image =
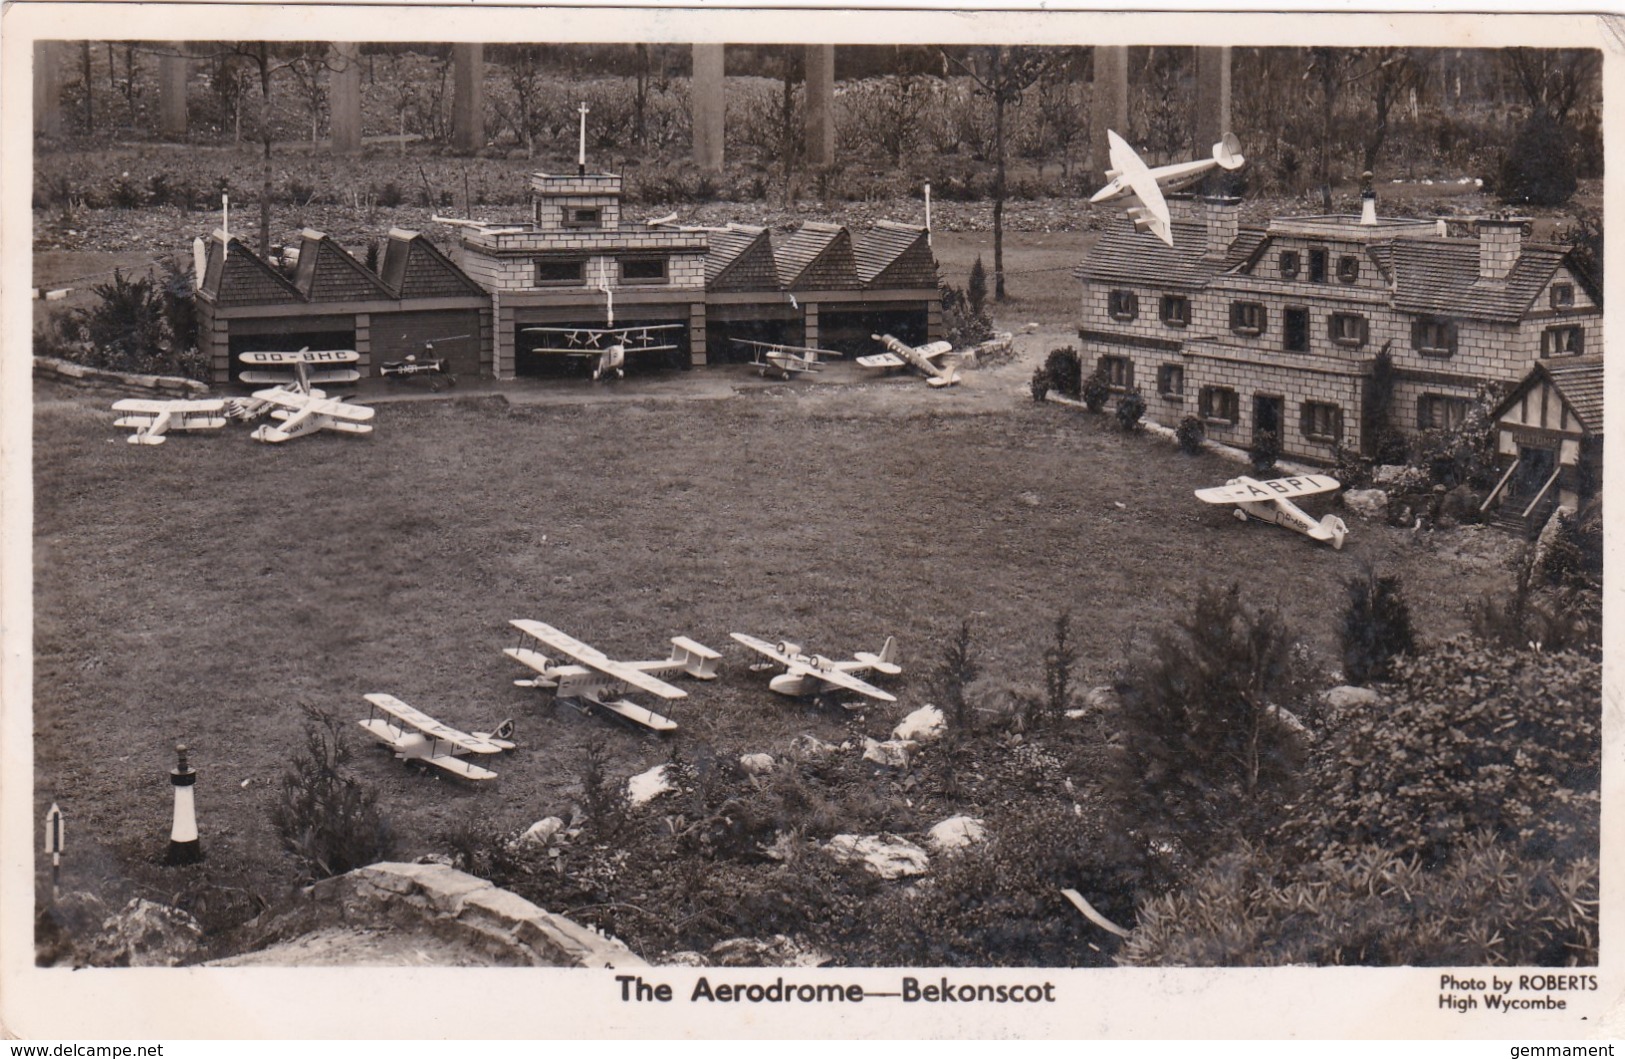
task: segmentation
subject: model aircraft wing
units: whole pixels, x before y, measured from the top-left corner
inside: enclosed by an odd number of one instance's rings
[[[1156,177],[1132,148],[1115,132],[1108,130],[1111,162],[1142,204],[1138,210],[1131,208],[1129,213],[1138,227],[1144,227],[1169,245],[1173,245],[1169,210]]]
[[[773,343],[734,338],[730,340],[734,343],[771,352],[777,352],[834,357],[838,357],[842,355],[837,351],[815,347],[799,346],[780,343]]]
[[[150,415],[155,415],[172,410],[172,402],[135,398],[126,398],[115,402],[112,406],[113,411],[128,412],[135,412]]]
[[[751,635],[737,632],[729,634],[732,638],[750,648],[787,666],[793,664],[794,660],[790,655],[784,652],[776,645]]]
[[[632,687],[669,699],[686,698],[687,692],[628,665],[609,658],[602,652],[545,623],[526,619],[514,619],[510,623],[534,639],[581,664],[610,676]]]
[[[800,663],[792,662],[789,667],[790,673],[810,675],[823,682],[885,702],[896,702],[895,696],[849,673],[836,668],[832,665],[827,668],[810,667]]]
[[[375,410],[369,407],[349,404],[342,401],[327,399],[318,399],[305,406],[312,412],[337,419],[355,422],[364,422],[374,418]]]
[[[254,392],[253,397],[258,400],[284,408],[299,410],[306,408],[315,398],[279,386]]]
[[[952,343],[945,341],[938,341],[915,347],[914,352],[927,361],[934,361],[953,351]]]
[[[858,356],[855,361],[862,366],[872,368],[887,368],[904,366],[906,362],[894,353],[886,352],[877,354]]]
[[[444,742],[470,753],[498,753],[501,748],[488,740],[478,738],[445,724],[392,696],[384,693],[368,693],[364,697],[376,708],[394,718],[403,725],[416,729],[432,740]]]
[[[1307,474],[1293,477],[1266,481],[1259,481],[1244,476],[1233,480],[1224,486],[1195,490],[1197,498],[1212,504],[1230,504],[1279,500],[1330,491],[1340,488],[1340,483],[1325,475]]]

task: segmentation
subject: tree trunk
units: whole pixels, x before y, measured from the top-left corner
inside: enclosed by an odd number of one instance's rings
[[[93,135],[94,131],[93,93],[92,82],[92,54],[89,40],[82,43],[82,74],[85,92],[84,111],[85,130],[87,135]]]
[[[995,301],[1002,303],[1006,298],[1005,275],[1003,267],[1003,217],[1006,188],[1005,113],[1005,97],[1002,83],[1002,48],[994,52],[992,84],[995,104],[995,142],[996,164],[993,217],[994,233],[994,253]]]
[[[1335,73],[1330,67],[1330,60],[1323,57],[1323,61],[1327,64],[1322,75],[1322,133],[1319,157],[1319,177],[1323,211],[1328,214],[1332,211],[1332,196],[1330,184],[1330,160]]]
[[[260,76],[261,98],[262,174],[259,226],[259,251],[262,258],[269,256],[271,243],[270,229],[272,181],[272,138],[270,98],[271,84],[270,63],[267,45],[262,42],[259,46],[258,63]]]

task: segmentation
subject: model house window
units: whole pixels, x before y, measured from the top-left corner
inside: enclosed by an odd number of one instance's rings
[[[1550,290],[1550,303],[1553,309],[1572,308],[1575,303],[1573,284],[1553,284]]]
[[[1109,386],[1114,390],[1126,390],[1130,388],[1132,383],[1132,361],[1127,357],[1107,355],[1099,358],[1098,365],[1104,372]]]
[[[1414,321],[1412,330],[1413,348],[1418,352],[1426,356],[1450,356],[1455,352],[1457,344],[1457,330],[1454,322],[1448,319],[1425,317]]]
[[[1294,279],[1299,275],[1301,268],[1301,256],[1297,250],[1283,250],[1279,256],[1279,271],[1283,279]]]
[[[1164,364],[1158,370],[1158,391],[1163,397],[1181,399],[1184,392],[1183,379],[1183,366],[1179,364]]]
[[[1460,427],[1465,421],[1472,403],[1465,398],[1433,394],[1424,394],[1418,400],[1418,429],[1454,429]]]
[[[1584,343],[1584,335],[1582,326],[1567,326],[1553,327],[1546,329],[1542,337],[1542,357],[1579,355],[1583,353]]]
[[[1136,292],[1123,290],[1114,290],[1109,292],[1108,305],[1109,315],[1116,320],[1125,321],[1135,320],[1138,314],[1138,302]]]
[[[542,258],[535,261],[535,281],[538,286],[577,285],[583,283],[585,263],[583,259]]]
[[[1360,272],[1360,263],[1358,257],[1351,255],[1343,255],[1338,258],[1337,273],[1340,281],[1346,283],[1353,283],[1358,280]]]
[[[1340,406],[1332,403],[1316,402],[1305,402],[1302,406],[1302,416],[1301,425],[1304,436],[1312,440],[1324,442],[1335,442],[1340,440],[1342,420]]]
[[[563,226],[571,228],[597,228],[601,226],[602,213],[599,207],[565,207]]]
[[[1206,420],[1217,421],[1227,424],[1234,424],[1239,418],[1239,396],[1235,390],[1229,387],[1207,386],[1201,389],[1199,397],[1199,409],[1201,417]]]
[[[627,258],[620,262],[621,278],[623,283],[664,283],[668,280],[667,260],[662,257],[643,258]]]
[[[1290,352],[1309,352],[1309,310],[1301,307],[1289,307],[1284,310],[1283,319],[1283,348]]]
[[[1265,307],[1261,304],[1249,302],[1233,302],[1231,306],[1231,329],[1238,334],[1259,335],[1265,331],[1267,318]]]
[[[1368,322],[1364,316],[1352,313],[1334,313],[1329,316],[1328,331],[1330,339],[1338,345],[1353,347],[1363,346],[1368,339]]]
[[[1327,281],[1328,251],[1324,248],[1314,248],[1309,251],[1309,277],[1310,282],[1323,283]]]
[[[1173,327],[1187,327],[1190,321],[1190,305],[1187,297],[1179,295],[1162,295],[1160,303],[1160,315],[1164,324]]]

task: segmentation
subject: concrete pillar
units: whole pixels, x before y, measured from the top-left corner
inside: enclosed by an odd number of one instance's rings
[[[1090,166],[1093,176],[1100,177],[1109,166],[1108,129],[1128,139],[1128,50],[1126,46],[1094,46],[1093,51],[1094,66]]]
[[[459,151],[472,152],[484,147],[483,79],[483,45],[476,43],[453,44],[453,71],[454,91],[453,114],[453,147]]]
[[[165,139],[185,139],[188,125],[187,102],[187,85],[191,59],[185,54],[185,45],[176,41],[173,46],[174,54],[165,53],[160,56],[158,81],[160,133]]]
[[[694,44],[692,48],[692,66],[691,97],[694,163],[703,169],[717,171],[724,165],[725,91],[724,44]]]
[[[1196,52],[1196,98],[1194,158],[1210,157],[1212,146],[1231,130],[1231,47],[1197,47]]]
[[[49,41],[39,41],[34,44],[33,55],[33,105],[35,134],[51,137],[59,137],[62,133],[62,123],[60,102],[61,80],[61,69],[58,43]]]
[[[359,43],[348,42],[331,44],[329,99],[332,148],[337,155],[357,152],[361,145],[361,61]]]
[[[805,49],[806,127],[806,153],[809,164],[816,168],[835,165],[834,65],[834,45],[808,45]]]

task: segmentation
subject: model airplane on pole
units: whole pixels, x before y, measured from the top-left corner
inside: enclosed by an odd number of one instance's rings
[[[924,376],[930,386],[939,388],[956,384],[959,380],[958,363],[939,366],[937,362],[952,353],[952,344],[945,341],[938,341],[919,346],[911,346],[890,335],[871,335],[872,339],[884,345],[889,352],[856,357],[857,363],[865,367],[890,369],[907,365]]]
[[[1233,134],[1227,133],[1213,148],[1212,158],[1152,168],[1115,132],[1107,130],[1111,168],[1105,173],[1109,182],[1091,197],[1091,203],[1103,203],[1132,195],[1140,204],[1128,207],[1127,212],[1137,230],[1151,232],[1168,245],[1173,246],[1170,214],[1163,192],[1180,190],[1197,182],[1215,167],[1233,171],[1244,164],[1239,142]]]
[[[115,412],[136,413],[115,419],[115,427],[136,429],[127,439],[130,444],[157,445],[164,443],[166,433],[171,430],[184,431],[218,429],[226,424],[224,399],[200,400],[181,399],[157,400],[129,398],[120,400],[112,406]]]
[[[295,352],[253,351],[240,354],[239,359],[251,368],[240,372],[238,380],[250,384],[291,385],[307,393],[322,384],[355,382],[360,379],[360,372],[352,367],[336,367],[332,365],[352,365],[360,361],[360,354],[353,350],[313,350],[305,347]]]
[[[678,346],[667,339],[667,332],[680,331],[685,325],[676,323],[612,328],[562,327],[530,327],[522,329],[521,333],[544,336],[545,345],[530,348],[529,353],[596,359],[591,375],[595,382],[611,371],[618,378],[624,378],[624,368],[628,353],[651,353],[676,351]]]
[[[774,663],[785,667],[786,672],[771,678],[769,688],[777,693],[793,697],[827,694],[836,689],[854,692],[884,702],[895,702],[895,696],[858,678],[855,674],[871,671],[892,675],[900,673],[902,668],[895,664],[896,651],[895,639],[889,637],[880,653],[857,652],[853,661],[834,661],[823,656],[804,653],[800,645],[784,641],[775,644],[750,635],[736,632],[730,634],[732,638],[773,661],[762,666],[770,669]]]
[[[734,343],[751,348],[755,359],[753,363],[764,377],[772,370],[779,372],[784,379],[789,380],[798,374],[819,372],[825,366],[819,361],[820,356],[840,356],[839,352],[812,347],[807,347],[740,339],[731,339]]]
[[[1282,526],[1303,534],[1317,541],[1330,542],[1335,549],[1341,549],[1348,529],[1339,516],[1328,514],[1317,522],[1293,503],[1290,498],[1334,491],[1341,487],[1339,481],[1323,475],[1306,474],[1261,482],[1245,476],[1229,480],[1225,486],[1194,490],[1196,497],[1210,504],[1235,505],[1234,516],[1243,521],[1249,518]]]
[[[586,713],[591,707],[656,732],[669,732],[678,728],[675,722],[635,702],[615,698],[634,688],[670,701],[687,697],[687,692],[658,678],[678,671],[701,680],[716,679],[719,653],[684,636],[672,637],[673,654],[666,660],[624,662],[610,659],[604,653],[543,622],[517,618],[509,623],[522,632],[519,646],[504,649],[505,654],[536,672],[535,678],[514,681],[517,686],[555,689],[555,698],[575,703]],[[539,648],[547,648],[573,662],[557,664]]]
[[[505,721],[492,733],[466,733],[449,726],[387,694],[370,693],[364,696],[372,706],[367,719],[357,723],[402,761],[418,760],[469,780],[477,781],[495,779],[498,773],[463,759],[467,755],[491,755],[514,749],[512,721]]]

